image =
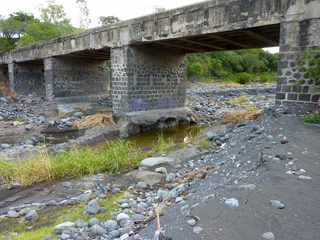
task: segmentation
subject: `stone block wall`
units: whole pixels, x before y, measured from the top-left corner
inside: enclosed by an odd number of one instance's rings
[[[13,63],[9,64],[9,76],[11,89],[18,94],[24,95],[33,94],[37,96],[45,96],[45,84],[44,77],[43,72],[44,74],[44,69],[42,61],[31,61],[33,62]]]
[[[185,74],[184,55],[173,51],[169,52],[166,50],[146,47],[130,46],[112,49],[111,54],[112,64],[112,85],[113,107],[113,111],[119,114],[129,112],[145,111],[147,110],[176,108],[183,107],[185,103],[186,92],[185,81]]]
[[[278,90],[277,88],[276,102],[279,104],[285,105],[295,112],[304,112],[313,111],[318,108],[320,99],[320,85],[312,79],[308,79],[303,69],[309,65],[305,59],[305,52],[313,49],[320,50],[320,18],[313,18],[302,20],[301,19],[298,14],[294,17],[290,16],[281,23],[280,54],[279,73]]]
[[[45,70],[47,94],[48,97],[69,97],[93,95],[107,94],[109,87],[108,79],[106,69],[106,61],[104,60],[87,59],[73,58],[61,58],[50,58],[45,60]]]

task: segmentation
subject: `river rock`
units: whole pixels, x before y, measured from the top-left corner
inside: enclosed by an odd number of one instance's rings
[[[69,230],[74,227],[74,223],[72,222],[65,222],[63,223],[62,223],[58,225],[55,226],[55,230],[56,234],[60,235],[60,233],[61,235],[63,231],[65,231]]]
[[[119,226],[116,221],[112,220],[109,220],[104,223],[106,224],[104,224],[107,230],[108,231],[110,232],[118,229],[119,227]]]
[[[19,213],[15,212],[17,211],[11,210],[7,213],[7,217],[12,218],[18,218],[19,217]]]
[[[273,233],[271,232],[267,232],[262,234],[262,238],[266,240],[275,240],[275,237]]]
[[[99,225],[97,224],[93,225],[90,229],[90,232],[92,235],[99,236],[106,234],[106,230]]]
[[[117,221],[120,222],[124,220],[127,220],[131,218],[126,214],[124,213],[119,213],[116,218]]]
[[[160,183],[164,181],[165,180],[165,176],[162,174],[150,171],[138,171],[136,178],[139,182],[143,182],[147,184],[148,185],[152,186]]]
[[[98,201],[96,199],[92,199],[94,200],[91,200],[88,204],[86,208],[86,213],[90,215],[94,215],[98,213],[99,213],[100,209],[100,207]]]
[[[145,170],[153,170],[159,167],[164,166],[170,166],[174,164],[174,160],[173,158],[163,157],[153,157],[151,158],[147,158],[143,160],[140,164],[140,169]]]
[[[231,208],[238,208],[240,205],[238,200],[234,198],[229,198],[231,199],[226,199],[225,201],[225,205],[226,205]]]
[[[270,202],[273,208],[280,209],[284,209],[285,208],[285,204],[278,200],[270,200]]]
[[[39,217],[39,216],[36,210],[31,210],[25,215],[25,219],[28,221],[36,221]]]

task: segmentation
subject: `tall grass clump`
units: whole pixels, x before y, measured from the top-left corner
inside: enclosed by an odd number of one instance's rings
[[[50,155],[45,151],[41,152],[35,157],[29,160],[16,162],[0,161],[0,183],[8,183],[17,182],[25,186],[29,186],[36,183],[51,181],[67,178],[73,178],[87,175],[91,175],[103,172],[113,173],[117,173],[137,167],[140,161],[149,156],[156,153],[161,153],[173,146],[173,142],[160,137],[154,148],[147,152],[142,151],[139,147],[125,140],[118,140],[107,142],[103,146],[95,148],[76,146],[69,150],[55,155]]]
[[[304,120],[307,124],[308,123],[320,124],[320,114],[312,114],[304,116]]]

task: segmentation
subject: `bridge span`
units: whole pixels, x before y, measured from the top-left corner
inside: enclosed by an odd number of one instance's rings
[[[89,30],[80,34],[61,37],[50,41],[0,54],[0,76],[7,79],[12,90],[19,94],[33,93],[53,100],[73,97],[74,99],[91,96],[103,96],[109,91],[111,85],[113,112],[121,115],[133,112],[146,111],[158,109],[171,109],[180,108],[185,105],[186,90],[185,86],[186,70],[184,63],[184,56],[189,53],[208,52],[280,46],[279,76],[276,100],[278,104],[282,104],[305,111],[315,108],[320,99],[320,90],[313,79],[308,79],[299,65],[301,57],[307,49],[320,48],[320,0],[212,0],[155,14],[121,22],[108,26]],[[111,65],[112,75],[109,82],[105,71],[108,61]]]

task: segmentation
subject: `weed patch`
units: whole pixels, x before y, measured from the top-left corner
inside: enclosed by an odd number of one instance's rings
[[[304,116],[304,120],[307,124],[308,123],[320,124],[320,114],[312,114]]]
[[[136,168],[141,160],[154,154],[158,153],[162,153],[174,146],[174,141],[166,140],[162,137],[159,137],[158,144],[148,151],[143,151],[137,146],[125,140],[117,140],[108,142],[99,148],[81,147],[74,147],[73,149],[54,155],[49,155],[45,149],[36,156],[36,157],[29,160],[12,163],[4,160],[0,161],[0,181],[3,183],[8,183],[17,182],[25,186],[29,186],[37,183],[57,180],[65,178],[72,178],[95,174],[103,172],[113,173],[117,173],[131,169]]]
[[[0,221],[0,239],[21,240],[40,240],[44,238],[49,235],[54,236],[54,228],[56,225],[66,221],[70,221],[73,222],[79,219],[86,221],[90,220],[91,216],[84,214],[85,209],[86,205],[81,204],[73,206],[65,207],[47,208],[39,212],[39,218],[36,222],[32,223],[20,219],[8,219]],[[120,194],[113,195],[99,201],[100,206],[106,209],[106,211],[102,213],[95,215],[95,219],[96,218],[101,221],[111,218],[112,214],[119,208],[117,201],[123,197],[123,193],[118,193]],[[30,223],[32,226],[32,231],[27,229],[31,227]]]
[[[232,105],[239,106],[237,105],[242,105],[248,103],[249,99],[248,101],[248,97],[244,96],[238,96],[240,97],[236,97],[229,100],[228,103]]]

